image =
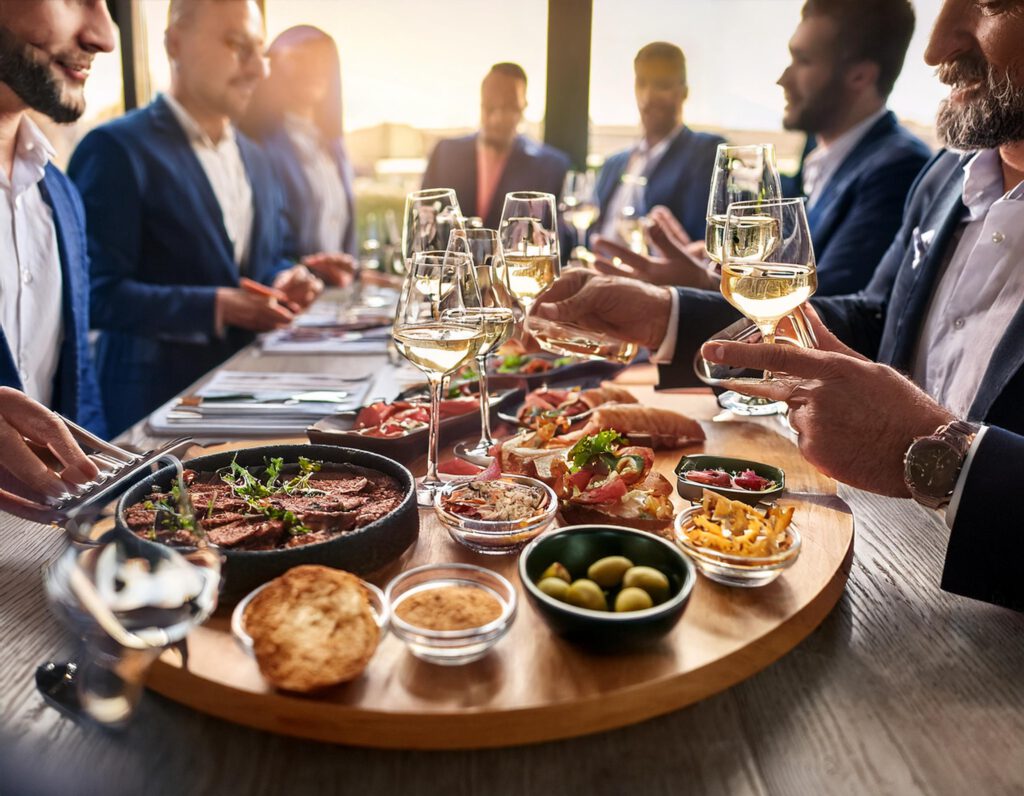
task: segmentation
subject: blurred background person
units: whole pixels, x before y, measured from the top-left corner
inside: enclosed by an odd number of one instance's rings
[[[171,0],[165,46],[172,65],[172,90],[146,107],[96,128],[81,141],[68,168],[84,199],[92,274],[91,307],[94,326],[100,330],[97,359],[107,421],[113,434],[138,421],[252,340],[252,333],[284,326],[316,297],[323,284],[303,266],[294,266],[286,256],[282,198],[269,162],[258,146],[236,131],[230,119],[242,116],[263,74],[264,26],[258,4],[252,0]],[[245,289],[239,281],[242,276],[274,287],[274,291]]]
[[[789,43],[791,62],[777,81],[785,93],[784,128],[809,134],[799,174],[782,180],[785,196],[807,195],[808,221],[813,238],[818,274],[818,295],[838,295],[864,289],[900,227],[909,190],[930,156],[927,146],[898,123],[885,104],[901,71],[914,27],[914,12],[908,0],[810,0],[802,7],[800,22]],[[626,276],[662,284],[717,289],[717,279],[709,278],[697,250],[688,246],[677,221],[661,206],[650,212],[650,236],[661,255],[643,256],[606,240],[594,243],[601,272]]]
[[[115,32],[105,1],[28,0],[0,3],[0,231],[0,378],[0,385],[16,389],[102,435],[106,432],[98,387],[89,349],[89,266],[83,242],[85,220],[80,197],[71,182],[53,165],[54,149],[27,113],[30,108],[62,124],[78,120],[85,110],[84,88],[95,55],[114,50]],[[11,436],[12,423],[0,417],[3,457],[17,456],[19,445]]]
[[[304,25],[285,30],[269,47],[269,75],[258,87],[239,126],[242,131],[261,144],[271,162],[285,199],[285,211],[297,257],[330,284],[345,284],[353,271],[358,253],[352,169],[344,147],[340,61],[336,44],[330,36],[316,27]]]
[[[635,94],[643,131],[642,139],[632,148],[610,156],[599,173],[596,191],[600,210],[599,230],[602,237],[621,241],[617,228],[625,206],[642,195],[643,206],[636,208],[640,217],[657,205],[665,206],[681,224],[690,240],[704,239],[709,191],[717,146],[725,141],[719,136],[696,132],[684,125],[683,106],[688,95],[687,68],[683,51],[675,45],[665,42],[653,42],[640,49],[634,58]]]
[[[498,63],[491,68],[481,84],[481,123],[479,132],[465,137],[439,141],[432,153],[421,183],[423,188],[454,188],[463,214],[468,217],[480,217],[484,228],[499,229],[505,193],[517,191],[540,191],[560,196],[570,160],[562,151],[530,139],[518,132],[526,105],[527,77],[521,66],[513,63]]]

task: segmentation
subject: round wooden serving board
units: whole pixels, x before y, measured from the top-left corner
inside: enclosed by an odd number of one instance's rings
[[[718,407],[708,395],[656,395],[649,387],[629,387],[644,404],[675,408],[703,421],[709,439],[704,446],[659,454],[657,467],[675,485],[673,469],[681,454],[703,451],[761,461],[785,468],[788,492],[782,501],[797,504],[794,520],[803,534],[803,549],[796,563],[770,586],[749,590],[720,586],[700,576],[681,623],[655,647],[627,654],[596,654],[555,637],[522,593],[514,627],[484,659],[463,667],[445,668],[417,661],[394,635],[386,635],[362,677],[312,698],[277,692],[264,682],[254,661],[234,643],[226,616],[219,615],[189,636],[187,666],[173,653],[165,654],[152,669],[148,685],[160,694],[208,714],[267,731],[330,742],[375,747],[425,749],[501,747],[582,735],[631,724],[692,704],[744,680],[775,661],[806,637],[833,608],[845,586],[853,549],[853,518],[847,506],[835,494],[835,483],[816,473],[802,458],[794,445],[765,424],[746,422],[710,423]],[[454,543],[430,513],[422,511],[420,541],[396,565],[372,580],[382,587],[397,571],[428,562],[463,561],[490,567],[517,583],[516,556],[482,556]]]

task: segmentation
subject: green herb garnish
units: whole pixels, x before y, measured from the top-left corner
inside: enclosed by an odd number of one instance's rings
[[[602,431],[595,435],[584,437],[571,448],[568,455],[571,460],[570,471],[574,473],[585,467],[595,459],[603,455],[610,455],[614,453],[614,448],[627,441],[619,432],[610,429]]]

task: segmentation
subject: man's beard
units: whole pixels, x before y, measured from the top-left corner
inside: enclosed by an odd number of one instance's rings
[[[948,99],[941,102],[936,121],[937,133],[945,145],[953,149],[964,151],[996,148],[1007,143],[1024,140],[1024,87],[1014,85],[1008,73],[1000,75],[980,56],[972,55],[939,67],[938,74],[942,82],[953,87],[981,82],[976,95],[954,103]]]
[[[832,126],[845,100],[843,88],[843,73],[841,68],[837,65],[827,84],[811,96],[805,99],[804,107],[798,111],[798,115],[792,122],[784,123],[785,129],[801,131],[810,134],[815,134]]]
[[[29,107],[48,116],[58,123],[68,123],[76,121],[84,111],[84,98],[65,96],[64,86],[51,72],[50,63],[40,63],[33,58],[29,46],[15,37],[9,30],[0,27],[0,81],[8,86]]]

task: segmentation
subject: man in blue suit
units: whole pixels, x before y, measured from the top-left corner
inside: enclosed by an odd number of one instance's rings
[[[616,228],[624,206],[637,199],[631,193],[642,184],[643,206],[635,208],[640,215],[659,205],[668,208],[692,240],[700,240],[704,237],[709,190],[717,146],[725,141],[718,136],[693,131],[683,123],[683,105],[688,95],[688,89],[685,57],[681,49],[671,43],[655,42],[642,47],[634,59],[635,93],[644,135],[635,147],[609,156],[599,174],[596,189],[600,212],[597,229],[604,238],[621,241]]]
[[[84,86],[95,54],[114,49],[114,26],[103,0],[77,3],[36,0],[18,3],[0,3],[0,228],[5,230],[0,247],[0,386],[12,387],[101,434],[105,433],[99,392],[89,354],[88,266],[81,199],[72,184],[52,163],[53,148],[27,114],[29,107],[64,124],[78,119],[84,110]],[[7,439],[0,447],[10,453],[15,442]],[[9,432],[13,424],[0,421],[0,427]]]
[[[323,285],[302,266],[295,266],[286,258],[285,229],[280,193],[268,161],[257,146],[235,131],[230,120],[242,113],[264,71],[262,16],[252,0],[172,0],[165,42],[172,65],[172,91],[142,109],[93,130],[79,145],[68,168],[85,201],[92,272],[92,317],[100,332],[97,353],[107,421],[114,431],[124,429],[159,406],[252,340],[252,332],[269,330],[290,322],[293,308],[308,306]],[[280,301],[239,286],[241,276],[277,288]]]
[[[886,109],[886,101],[901,70],[914,25],[914,14],[908,0],[808,0],[802,10],[802,19],[790,41],[791,62],[778,81],[787,98],[783,121],[785,129],[805,131],[809,136],[799,174],[783,180],[784,196],[807,195],[807,210],[817,263],[818,295],[853,293],[865,286],[899,228],[909,188],[930,156],[927,146],[897,123],[894,114]],[[709,274],[680,235],[673,235],[673,221],[659,209],[649,215],[655,225],[649,232],[663,256],[646,258],[605,243],[595,244],[599,271],[627,275],[653,282],[718,289],[717,275]],[[704,238],[704,233],[687,228],[690,239]]]
[[[703,345],[703,354],[711,360],[787,374],[774,384],[742,390],[788,402],[803,454],[826,472],[851,484],[885,494],[912,497],[929,508],[946,508],[951,532],[942,586],[949,591],[1024,611],[1024,567],[1019,556],[1006,554],[1018,545],[1016,524],[993,519],[992,508],[1014,488],[1024,461],[1024,199],[1024,68],[1018,55],[1024,36],[1024,17],[1007,9],[985,9],[945,0],[925,55],[953,91],[938,111],[938,133],[954,151],[940,153],[921,174],[911,193],[901,228],[868,286],[859,293],[813,300],[814,307],[834,336],[819,324],[821,351],[792,350],[784,346]],[[695,349],[712,333],[737,317],[719,295],[687,288],[674,292],[636,281],[571,274],[535,311],[542,316],[573,320],[652,346],[672,362],[661,369],[661,387],[693,383],[691,363]],[[625,306],[638,321],[627,331],[624,311]]]
[[[570,162],[568,157],[557,149],[531,140],[518,132],[526,105],[527,77],[521,66],[511,63],[494,64],[484,79],[481,88],[481,125],[478,133],[464,137],[439,141],[431,155],[422,182],[422,188],[454,188],[464,216],[481,218],[484,228],[499,229],[505,194],[516,191],[538,191],[560,196]]]

